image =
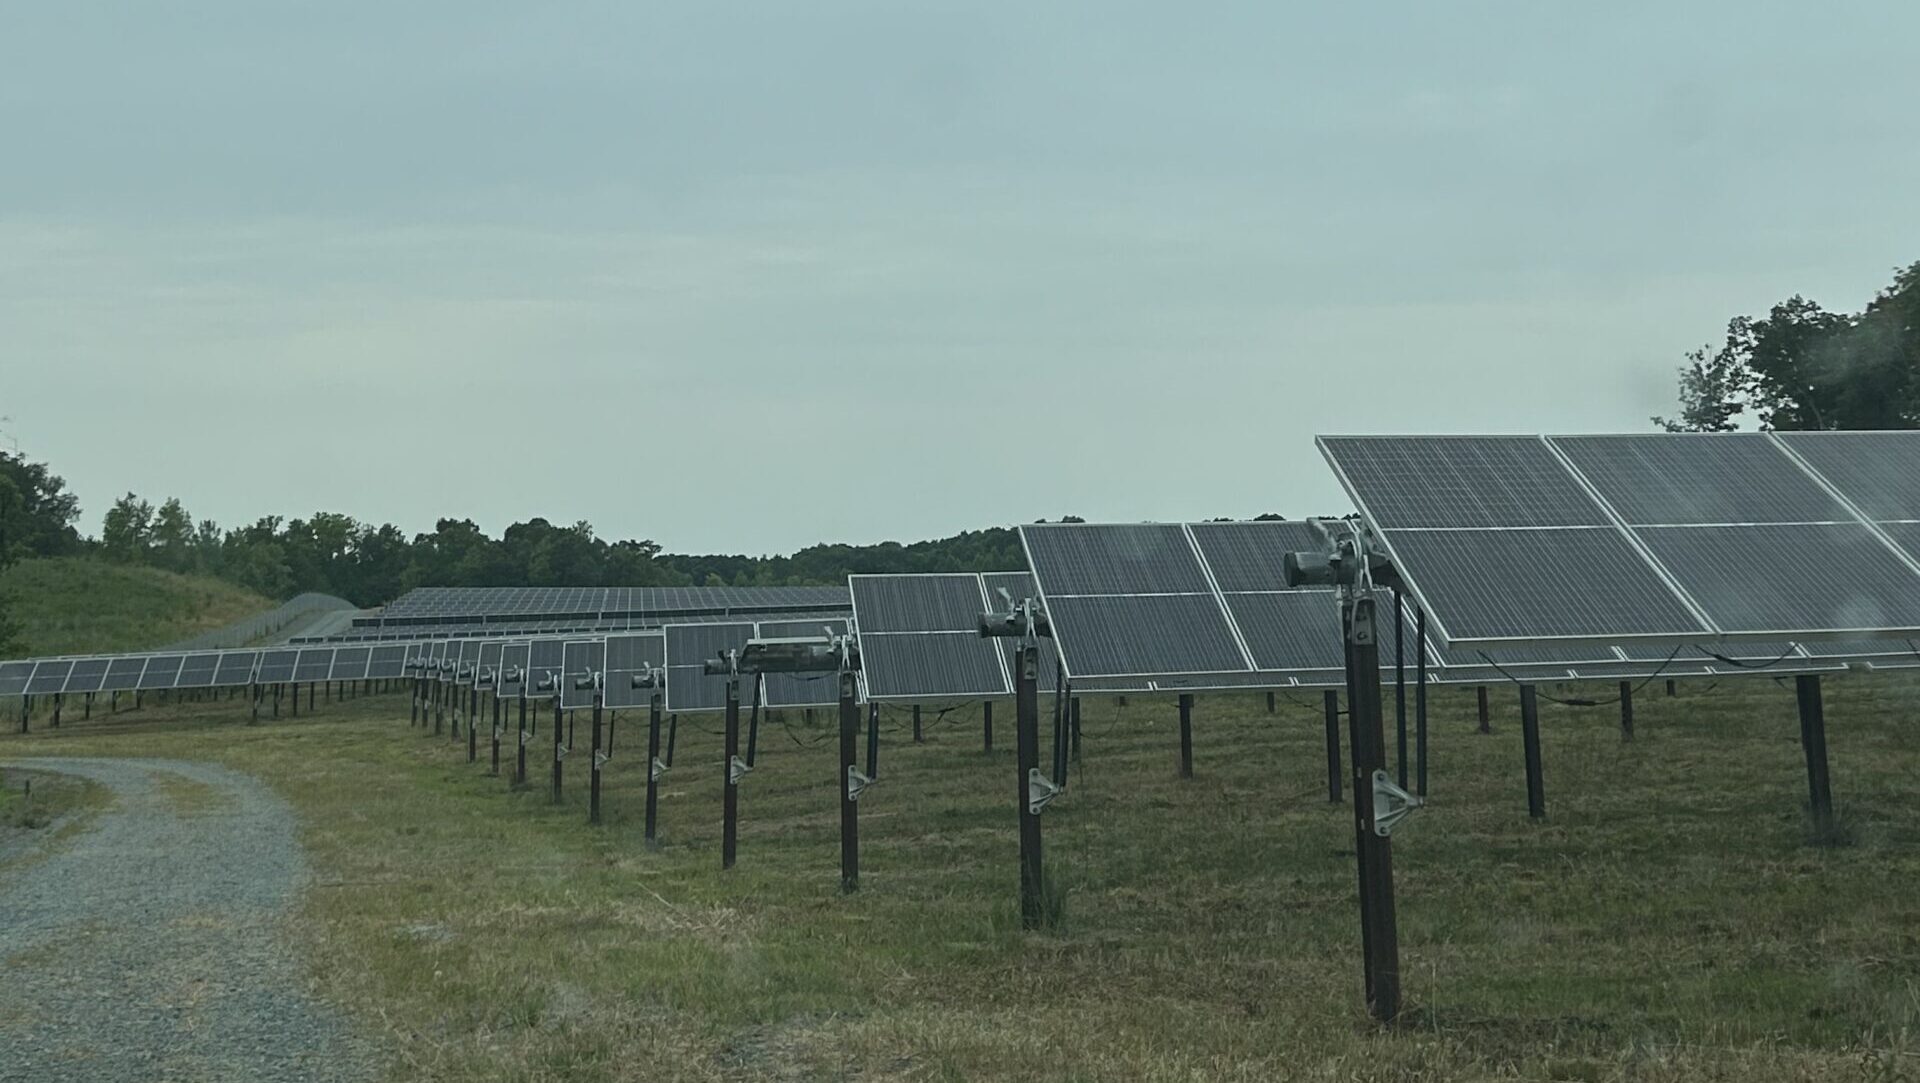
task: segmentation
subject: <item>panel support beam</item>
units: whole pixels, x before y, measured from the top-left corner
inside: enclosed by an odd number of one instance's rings
[[[1830,786],[1821,678],[1817,675],[1802,675],[1795,678],[1802,742],[1809,784],[1809,811],[1815,842],[1829,844],[1836,837]]]
[[[1361,593],[1345,600],[1343,618],[1347,667],[1349,736],[1366,999],[1371,1016],[1382,1022],[1394,1022],[1400,1007],[1400,978],[1390,839],[1375,830],[1374,776],[1386,767],[1379,656],[1374,602],[1369,594]]]
[[[1180,749],[1179,777],[1189,779],[1193,777],[1192,740],[1192,714],[1194,699],[1191,693],[1183,693],[1178,698]]]
[[[1522,684],[1519,690],[1529,816],[1534,820],[1542,820],[1546,816],[1536,693],[1534,685]]]
[[[1328,777],[1328,803],[1338,804],[1342,802],[1340,712],[1338,692],[1333,689],[1326,689],[1323,693],[1326,756]]]

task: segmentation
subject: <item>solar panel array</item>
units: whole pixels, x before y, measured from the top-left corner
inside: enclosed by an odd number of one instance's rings
[[[0,696],[74,694],[211,688],[294,682],[400,677],[406,647],[398,645],[333,648],[283,648],[115,655],[0,661]]]
[[[847,623],[843,617],[824,620],[679,624],[664,627],[664,664],[667,681],[664,707],[675,712],[717,711],[724,708],[726,677],[704,673],[705,662],[743,648],[749,639],[846,635]],[[838,686],[833,674],[766,674],[762,683],[761,705],[774,708],[824,706],[838,703]],[[750,675],[742,678],[742,705],[752,706],[753,680]]]
[[[1151,687],[1191,689],[1338,685],[1344,682],[1341,640],[1334,594],[1328,589],[1287,589],[1279,569],[1285,552],[1320,547],[1309,526],[1297,521],[1181,524],[1039,524],[1020,527],[1038,595],[1043,599],[1067,677],[1075,686],[1118,680],[1145,680]]]
[[[1321,437],[1318,445],[1430,615],[1439,638],[1452,644],[1543,643],[1558,640],[1679,640],[1910,636],[1920,633],[1920,562],[1909,539],[1920,520],[1914,472],[1920,468],[1913,434],[1751,434],[1613,436]]]

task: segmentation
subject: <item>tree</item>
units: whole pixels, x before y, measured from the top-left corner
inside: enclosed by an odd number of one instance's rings
[[[152,538],[154,511],[152,504],[129,492],[113,504],[104,517],[101,538],[102,549],[110,559],[128,563],[137,563],[145,561]]]
[[[1737,416],[1745,411],[1744,392],[1744,374],[1737,355],[1726,349],[1710,354],[1706,345],[1687,354],[1688,364],[1681,369],[1680,384],[1681,413],[1677,418],[1653,417],[1654,421],[1669,432],[1726,432],[1735,430]]]
[[[65,480],[51,472],[46,464],[30,462],[22,456],[0,450],[0,497],[0,561],[34,556],[45,557],[66,555],[79,551],[82,543],[74,524],[80,513],[77,498],[65,491]]]
[[[1894,281],[1857,314],[1835,313],[1798,294],[1773,306],[1763,318],[1738,317],[1730,321],[1724,345],[1710,356],[1706,347],[1688,354],[1679,379],[1680,416],[1654,420],[1672,431],[1729,431],[1740,414],[1750,409],[1763,429],[1880,429],[1920,427],[1920,262],[1895,272]]]
[[[195,536],[193,519],[186,511],[178,498],[169,498],[161,506],[154,518],[150,535],[151,558],[155,564],[168,570],[183,573],[193,569]]]

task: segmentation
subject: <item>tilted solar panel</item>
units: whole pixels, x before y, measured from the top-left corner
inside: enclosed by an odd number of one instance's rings
[[[111,663],[111,659],[103,657],[76,659],[71,668],[63,690],[67,694],[83,694],[99,690]]]
[[[118,656],[113,660],[105,679],[102,683],[101,690],[111,692],[137,689],[149,659],[147,655]],[[0,685],[0,695],[6,694],[4,687]]]

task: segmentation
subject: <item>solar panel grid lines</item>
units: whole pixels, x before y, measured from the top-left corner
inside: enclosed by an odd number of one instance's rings
[[[565,640],[562,649],[562,677],[560,693],[561,707],[569,709],[587,708],[593,705],[597,690],[593,681],[604,670],[605,650],[605,639]],[[581,682],[586,682],[587,687],[581,688]]]
[[[675,712],[709,712],[724,709],[726,676],[705,674],[706,660],[718,658],[726,651],[741,649],[756,632],[752,622],[726,622],[722,623],[669,625],[663,628],[667,675],[666,709]],[[749,686],[743,681],[741,694],[743,705],[747,700]]]
[[[548,638],[536,638],[528,641],[529,651],[526,673],[526,695],[535,698],[546,698],[558,695],[564,667],[564,640]]]
[[[142,691],[165,689],[175,687],[185,656],[178,654],[166,654],[152,657],[144,669],[137,688]]]
[[[633,678],[637,675],[663,670],[665,659],[664,635],[656,632],[608,636],[606,640],[605,652],[604,704],[610,708],[625,708],[649,704],[652,696],[658,692],[664,696],[664,688],[633,688]]]
[[[475,688],[491,690],[496,686],[504,644],[503,640],[488,639],[482,642],[475,664],[472,683]]]
[[[190,653],[184,656],[174,687],[179,688],[200,688],[211,687],[214,683],[220,656],[219,652],[205,652],[201,653]]]
[[[261,652],[253,650],[223,652],[216,667],[213,679],[215,685],[223,687],[235,687],[252,683]]]
[[[1920,626],[1920,564],[1901,542],[1905,525],[1865,521],[1863,506],[1793,451],[1792,434],[1619,435],[1615,436],[1320,438],[1319,445],[1431,618],[1438,639],[1487,645],[1548,639],[1647,640],[1837,636],[1898,633]],[[1542,527],[1542,516],[1514,510],[1513,479],[1474,479],[1503,495],[1471,504],[1469,515],[1450,515],[1419,502],[1459,476],[1460,449],[1500,447],[1498,461],[1511,463],[1527,439],[1544,446],[1601,513],[1618,542],[1577,531],[1563,484],[1530,467],[1522,476],[1561,525]],[[1843,453],[1817,451],[1864,484],[1867,504],[1889,511],[1920,488],[1912,466],[1887,461],[1886,447],[1920,447],[1893,433],[1883,442],[1868,434],[1853,444],[1822,445],[1814,434],[1807,445],[1840,447]],[[1848,447],[1882,448],[1877,454],[1846,454]],[[1554,567],[1528,568],[1528,553]],[[1674,605],[1686,611],[1694,628],[1678,618]]]
[[[296,683],[315,683],[327,680],[331,672],[335,649],[331,647],[302,648],[296,661],[293,679]]]
[[[760,682],[762,705],[771,708],[798,708],[833,705],[838,703],[838,672],[822,672],[816,673],[766,673]],[[822,635],[841,636],[848,634],[849,622],[844,618],[828,620],[770,621],[756,622],[756,639],[816,637]]]
[[[75,660],[69,670],[68,677],[61,691],[72,694],[81,694],[98,691],[111,663],[111,659],[104,657],[88,657]]]
[[[1322,546],[1311,525],[1295,520],[1147,525],[1159,538],[1174,530],[1187,541],[1186,552],[1177,556],[1169,545],[1142,545],[1138,525],[1077,524],[1021,527],[1039,595],[1043,597],[1069,682],[1078,688],[1103,678],[1143,678],[1172,687],[1293,687],[1308,673],[1315,682],[1345,666],[1335,596],[1328,590],[1293,590],[1286,586],[1282,569],[1286,552]],[[1155,574],[1142,582],[1152,587],[1203,587],[1198,590],[1126,590],[1132,570],[1087,571],[1084,564],[1108,553],[1151,550]],[[1081,570],[1050,565],[1067,544],[1032,541],[1048,531],[1110,534],[1110,538],[1079,542],[1073,555],[1083,563]],[[1064,580],[1119,592],[1063,591],[1055,583],[1064,569]]]
[[[1321,436],[1315,441],[1367,520],[1382,529],[1472,527],[1607,527],[1609,522],[1538,436]]]
[[[526,640],[512,640],[503,643],[501,653],[501,666],[500,677],[496,684],[496,694],[504,698],[518,698],[527,694],[526,678],[532,644]]]
[[[389,679],[405,675],[405,664],[409,648],[403,645],[375,645],[370,650],[366,678],[377,680]]]
[[[1000,697],[1012,695],[1012,683],[1001,643],[977,635],[981,614],[999,610],[1004,603],[987,588],[985,576],[975,573],[934,573],[922,575],[858,575],[848,577],[868,698],[886,700]],[[1026,596],[1024,591],[1013,595],[1017,600]]]
[[[144,671],[152,656],[148,654],[114,657],[100,690],[111,692],[137,689]],[[0,695],[7,694],[4,685],[4,681],[0,681]]]
[[[25,694],[36,696],[58,694],[63,690],[74,663],[72,659],[48,659],[40,661],[33,671],[25,689]]]
[[[364,646],[340,646],[334,652],[328,679],[338,681],[359,681],[367,678],[372,648]]]
[[[300,652],[298,649],[273,650],[263,651],[256,669],[256,681],[262,684],[283,684],[292,681]]]
[[[25,694],[31,677],[38,662],[33,660],[0,662],[0,696],[17,696]]]

